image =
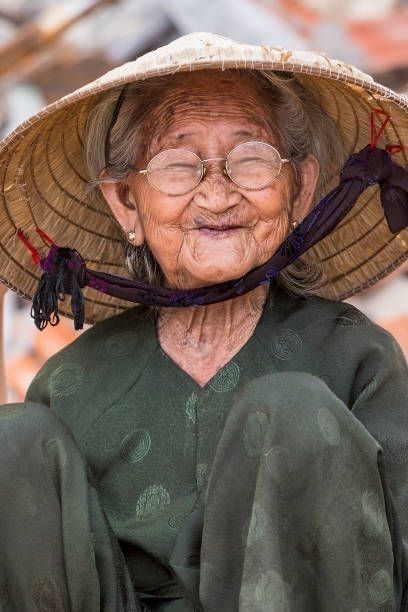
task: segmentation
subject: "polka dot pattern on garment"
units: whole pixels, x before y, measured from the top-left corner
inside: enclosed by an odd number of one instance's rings
[[[270,610],[279,610],[279,612],[289,612],[289,604],[286,585],[280,574],[274,570],[269,570],[269,571],[261,574],[255,588],[255,599],[265,607],[261,609],[266,612]]]
[[[189,515],[191,511],[183,511],[185,512],[181,512],[171,515],[168,520],[168,525],[173,529],[179,530],[182,526]]]
[[[369,594],[372,601],[376,604],[383,604],[392,597],[393,593],[393,588],[392,579],[388,571],[381,569],[374,574],[371,579],[368,586]]]
[[[294,331],[290,329],[283,329],[273,338],[271,346],[272,353],[280,360],[289,360],[302,350],[302,341],[299,335]]]
[[[151,437],[148,431],[139,429],[130,432],[125,436],[121,443],[120,450],[120,455],[123,460],[129,463],[135,463],[143,460],[150,450],[151,446]]]
[[[246,539],[246,543],[244,540],[243,544],[245,547],[245,543],[249,546],[263,539],[265,535],[268,524],[268,518],[267,514],[265,510],[258,502],[254,502],[252,509],[252,513],[247,535],[245,531]]]
[[[325,408],[321,407],[317,413],[317,421],[320,432],[325,440],[331,445],[338,445],[340,441],[340,428],[337,420],[333,413],[329,410]]]
[[[285,483],[290,478],[293,468],[291,456],[288,450],[281,446],[274,446],[265,453],[265,460],[267,468],[273,479],[278,482]]]
[[[115,357],[121,357],[128,356],[132,351],[134,339],[134,332],[128,331],[121,331],[123,332],[116,333],[109,337],[105,342],[105,349],[108,354]]]
[[[364,314],[358,310],[353,308],[349,308],[341,314],[336,317],[334,321],[336,325],[345,326],[362,326],[367,325],[370,321]]]
[[[364,530],[368,537],[375,536],[384,532],[389,527],[385,515],[385,510],[382,506],[378,497],[374,491],[365,490],[363,493],[361,500],[361,505],[364,517]]]
[[[259,411],[257,411],[248,415],[244,428],[243,433],[244,444],[247,455],[252,458],[258,457],[261,453],[263,448],[265,434],[268,423],[268,418],[266,414]]]
[[[51,438],[44,443],[43,448],[44,458],[45,462],[50,470],[54,479],[58,479],[58,474],[60,469],[65,469],[67,462],[67,456],[66,451],[61,440],[55,438]]]
[[[196,413],[199,396],[194,392],[187,398],[186,403],[186,407],[185,409],[187,420],[193,422],[191,423],[196,424],[197,418],[197,411]]]
[[[145,489],[140,495],[137,501],[136,508],[136,515],[139,520],[143,520],[170,503],[170,496],[166,488],[161,485],[153,484]]]
[[[74,394],[82,385],[85,379],[85,371],[83,367],[76,363],[69,363],[60,366],[51,374],[49,383],[51,394],[58,398],[63,398]]]
[[[198,463],[196,469],[196,478],[198,489],[200,489],[206,484],[208,475],[208,465],[203,463]]]
[[[240,368],[238,364],[232,361],[221,368],[217,373],[210,382],[209,385],[212,390],[218,393],[224,393],[229,391],[233,389],[237,384],[239,380],[240,374]]]
[[[36,581],[32,589],[32,598],[35,605],[35,610],[39,612],[59,612],[63,610],[56,583],[49,576]]]

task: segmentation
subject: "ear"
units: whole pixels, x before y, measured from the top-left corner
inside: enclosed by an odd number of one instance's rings
[[[135,239],[131,242],[138,247],[144,243],[145,238],[136,202],[133,196],[127,188],[122,186],[118,183],[113,181],[100,183],[99,187],[112,212],[113,215],[122,228],[126,235],[129,231],[135,231]],[[102,171],[100,178],[105,177],[105,171]]]
[[[310,211],[312,207],[315,192],[320,173],[320,166],[318,160],[313,154],[309,153],[305,160],[299,164],[296,165],[297,181],[298,189],[293,202],[292,217],[300,222]]]

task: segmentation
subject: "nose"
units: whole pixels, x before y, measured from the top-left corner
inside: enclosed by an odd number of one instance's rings
[[[210,160],[205,160],[205,167],[203,179],[198,186],[194,199],[197,205],[217,213],[223,212],[237,205],[241,197],[235,185],[228,176],[225,169],[225,160],[221,158],[214,158]]]

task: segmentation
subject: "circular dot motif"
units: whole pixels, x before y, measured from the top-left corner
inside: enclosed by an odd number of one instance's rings
[[[186,411],[185,409],[187,419],[193,423],[194,424],[195,424],[197,419],[197,415],[196,411],[198,402],[198,395],[194,392],[187,398],[186,403]]]
[[[54,581],[50,578],[46,577],[36,581],[32,589],[32,598],[38,612],[57,612],[62,609],[57,587]]]
[[[140,495],[137,501],[136,508],[136,515],[138,519],[143,520],[147,518],[156,511],[159,510],[170,503],[170,496],[167,490],[161,485],[153,484],[144,490]]]
[[[278,610],[281,612],[288,610],[288,599],[286,591],[286,586],[284,581],[280,574],[274,570],[269,570],[268,572],[261,574],[255,588],[255,597],[258,602],[265,606],[265,610]]]
[[[365,490],[363,493],[361,500],[361,505],[365,519],[364,522],[364,529],[368,536],[375,536],[382,533],[386,530],[388,530],[388,524],[384,512],[377,495],[374,491]]]
[[[254,502],[252,510],[252,514],[249,526],[247,537],[247,545],[249,546],[253,544],[258,541],[262,540],[265,535],[268,522],[268,517],[266,512],[264,508],[258,503]]]
[[[335,445],[339,444],[340,440],[340,428],[338,422],[336,418],[331,411],[325,408],[319,408],[317,415],[317,421],[319,429],[324,439],[331,445]]]
[[[275,446],[265,453],[265,459],[267,468],[272,477],[275,481],[284,482],[290,477],[292,469],[292,462],[290,454],[288,450],[281,446]]]
[[[245,449],[249,457],[259,457],[263,447],[266,428],[268,425],[268,418],[265,413],[258,411],[257,412],[249,414],[244,428],[243,434]]]
[[[197,485],[199,489],[203,487],[206,483],[208,474],[208,465],[206,464],[197,464],[196,473],[196,477]]]
[[[151,435],[145,430],[138,429],[128,433],[122,441],[120,449],[120,455],[123,460],[129,463],[135,463],[141,461],[149,452],[151,445]]]
[[[115,357],[121,357],[129,355],[132,351],[134,338],[134,333],[130,331],[124,331],[115,334],[111,336],[106,340],[105,345],[105,349],[107,353]]]
[[[367,325],[369,320],[362,312],[357,309],[352,308],[348,308],[348,309],[339,315],[335,319],[335,324],[342,326],[360,326]]]
[[[66,450],[61,440],[57,438],[51,438],[45,443],[45,447],[49,453],[55,454],[58,458],[61,467],[65,467],[67,463],[67,455]]]
[[[54,479],[57,479],[58,477],[59,470],[65,468],[67,463],[67,456],[66,451],[62,443],[58,438],[52,438],[45,442],[43,447],[44,457],[45,462],[50,470]]]
[[[239,380],[240,374],[240,369],[238,364],[234,362],[230,362],[223,367],[213,378],[209,384],[210,388],[214,391],[218,393],[222,393],[227,392],[233,389],[237,384]]]
[[[52,395],[62,398],[74,394],[84,382],[85,376],[85,372],[83,367],[76,363],[60,365],[51,375],[49,384]]]
[[[393,592],[392,581],[390,574],[385,569],[381,569],[373,575],[368,585],[369,593],[371,600],[376,604],[383,604],[391,597]]]
[[[169,517],[168,522],[168,524],[171,528],[179,530],[183,525],[190,513],[189,511],[184,511],[186,512],[181,512],[173,515]]]
[[[279,360],[288,360],[301,351],[302,347],[302,341],[299,335],[294,331],[290,329],[284,329],[272,340],[272,352]]]

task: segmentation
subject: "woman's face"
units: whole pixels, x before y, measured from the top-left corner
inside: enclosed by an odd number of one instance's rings
[[[146,241],[164,273],[167,285],[186,289],[229,280],[241,276],[268,260],[290,231],[290,223],[293,218],[302,218],[309,203],[301,195],[304,191],[295,184],[292,164],[285,164],[278,179],[269,186],[260,190],[250,190],[236,186],[223,172],[223,163],[219,161],[208,162],[206,177],[190,192],[179,196],[165,195],[150,185],[145,175],[131,174],[129,186],[129,200],[135,206],[133,219],[128,207],[125,212],[126,220],[117,216],[127,232],[135,227],[138,244]],[[144,156],[138,162],[138,167],[143,168],[154,155],[165,149],[182,148],[191,150],[202,159],[224,157],[239,143],[256,140],[272,144],[286,157],[270,125],[271,121],[249,82],[245,79],[232,78],[219,72],[203,71],[178,77],[162,104],[154,112],[148,127],[152,136]],[[306,181],[306,189],[312,197],[318,170],[313,159],[308,172],[314,175]],[[231,229],[217,229],[221,224]]]

